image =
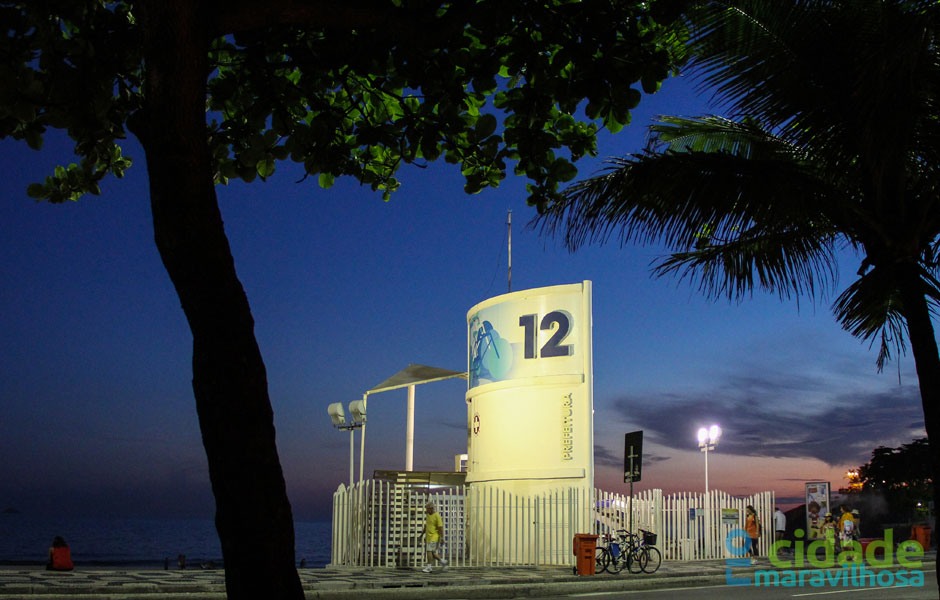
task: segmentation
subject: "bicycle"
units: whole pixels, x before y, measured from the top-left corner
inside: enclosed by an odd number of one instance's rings
[[[606,570],[613,574],[619,573],[625,567],[632,573],[637,574],[641,572],[653,573],[660,567],[662,559],[661,553],[655,546],[657,539],[657,534],[644,530],[640,530],[641,536],[622,529],[617,531],[617,538],[615,542],[608,533],[604,538],[608,545],[599,547],[596,553],[596,572]]]
[[[616,531],[616,539],[609,532],[601,537],[607,545],[598,545],[595,555],[596,567],[596,572],[606,571],[612,574],[617,574],[626,566],[631,572],[639,573],[639,555],[635,553],[637,547],[634,540],[635,536],[622,529]]]
[[[612,536],[608,533],[599,535],[595,549],[595,573],[599,573],[603,572],[607,569],[611,559],[610,546],[612,542]]]
[[[641,529],[642,538],[639,539],[637,548],[643,555],[639,563],[643,572],[650,573],[654,573],[660,567],[662,560],[661,552],[655,546],[657,539],[657,534]]]

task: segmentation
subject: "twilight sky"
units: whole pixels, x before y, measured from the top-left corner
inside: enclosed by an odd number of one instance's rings
[[[279,450],[297,520],[326,518],[335,486],[348,478],[348,434],[332,430],[325,406],[333,401],[347,403],[412,362],[466,370],[466,311],[475,303],[506,291],[506,215],[512,209],[513,290],[592,280],[594,293],[594,385],[596,487],[623,493],[623,433],[641,428],[645,432],[642,488],[700,492],[704,487],[704,461],[694,437],[699,426],[720,423],[725,434],[709,461],[709,485],[736,495],[774,489],[782,505],[797,503],[805,480],[823,479],[841,486],[846,468],[865,463],[876,445],[895,446],[925,434],[912,357],[875,372],[876,351],[839,329],[828,307],[858,269],[855,257],[844,254],[841,280],[826,298],[796,302],[760,294],[739,304],[707,301],[687,283],[649,277],[649,264],[660,250],[615,243],[570,253],[525,225],[536,213],[525,204],[525,178],[510,176],[499,189],[467,197],[458,168],[444,163],[401,171],[402,188],[390,202],[349,180],[324,191],[287,163],[267,183],[235,184],[217,189],[238,272],[251,303],[275,412]],[[56,164],[71,162],[71,145],[62,137],[48,137],[42,153],[6,139],[0,146],[0,509],[119,516],[211,516],[213,507],[191,388],[191,335],[153,242],[143,153],[133,139],[124,148],[136,163],[123,180],[108,179],[101,195],[65,205],[37,204],[25,195],[27,184],[42,180]],[[415,470],[446,470],[466,447],[465,381],[453,380],[417,388]],[[579,162],[581,178],[600,168],[603,158],[640,150],[652,114],[702,114],[707,106],[688,81],[674,78],[634,110],[633,124],[616,136],[601,134],[599,158]],[[404,468],[405,390],[370,396],[365,470]]]

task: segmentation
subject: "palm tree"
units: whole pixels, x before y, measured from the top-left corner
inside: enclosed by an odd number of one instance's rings
[[[940,481],[940,358],[931,317],[940,300],[937,259],[940,248],[940,4],[932,1],[878,0],[731,0],[704,2],[688,13],[692,72],[730,117],[661,118],[651,128],[651,142],[644,151],[614,161],[605,172],[567,188],[561,200],[541,207],[538,219],[546,233],[561,235],[570,250],[617,236],[623,242],[664,243],[671,253],[654,265],[654,272],[688,278],[710,296],[738,298],[760,288],[785,298],[822,293],[836,281],[835,251],[852,247],[861,260],[857,277],[832,305],[838,320],[853,335],[879,342],[878,369],[909,341],[917,369],[935,482]]]

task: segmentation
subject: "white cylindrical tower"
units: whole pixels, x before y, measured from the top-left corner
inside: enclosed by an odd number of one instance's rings
[[[525,290],[498,296],[475,305],[468,313],[468,464],[467,482],[479,488],[494,488],[517,497],[531,497],[561,488],[576,488],[581,499],[578,520],[590,518],[584,516],[593,491],[592,299],[590,280],[581,283]]]

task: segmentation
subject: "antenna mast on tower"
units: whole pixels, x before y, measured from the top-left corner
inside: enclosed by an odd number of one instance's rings
[[[512,233],[511,224],[511,208],[508,212],[508,219],[507,223],[508,229],[508,292],[511,292],[511,272],[512,268],[511,259],[511,231]]]

